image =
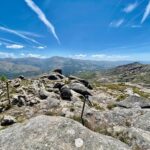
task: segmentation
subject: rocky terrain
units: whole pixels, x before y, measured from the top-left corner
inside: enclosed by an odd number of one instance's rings
[[[64,76],[61,69],[57,69],[52,72],[31,79],[23,76],[20,76],[14,79],[8,81],[9,85],[9,100],[5,81],[0,81],[0,149],[5,150],[24,150],[28,149],[49,150],[69,150],[73,149],[90,150],[150,150],[150,90],[148,86],[144,87],[143,86],[127,82],[103,82],[100,80],[89,82],[86,80],[73,76]],[[83,116],[83,120],[81,118],[81,114],[85,97],[87,97]],[[81,124],[84,120],[84,126]]]
[[[128,82],[141,83],[150,84],[150,65],[148,64],[143,64],[136,62],[129,64],[116,67],[117,68],[111,69],[112,70],[108,71],[108,75],[112,77],[114,77],[114,79],[120,82]]]

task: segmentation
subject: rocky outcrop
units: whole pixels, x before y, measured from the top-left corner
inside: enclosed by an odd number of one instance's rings
[[[149,131],[150,133],[150,111],[148,111],[148,112],[138,117],[134,122],[134,127],[140,128],[146,131]]]
[[[72,94],[70,88],[68,86],[64,86],[60,89],[61,97],[62,99],[67,100],[71,100]]]
[[[11,104],[10,106],[7,96],[6,84],[0,82],[0,120],[2,123],[0,126],[0,146],[3,145],[5,149],[8,149],[16,138],[17,139],[12,147],[18,145],[18,149],[22,148],[27,149],[93,149],[114,149],[114,150],[126,147],[127,150],[130,146],[134,150],[138,148],[141,150],[148,150],[149,145],[148,143],[150,128],[149,124],[150,120],[149,109],[150,102],[148,98],[148,93],[135,94],[133,90],[133,85],[129,85],[122,83],[114,83],[116,84],[109,83],[105,84],[96,82],[93,84],[93,90],[90,86],[89,82],[83,79],[74,76],[66,77],[58,70],[48,74],[30,79],[23,79],[19,78],[9,81],[10,100]],[[85,97],[87,98],[85,102],[85,107],[83,115],[83,119],[85,123],[85,127],[81,126],[81,114]],[[9,136],[7,136],[7,132],[12,132],[10,138],[10,144],[8,141],[8,146],[1,141],[1,133],[3,133],[4,141],[9,140]],[[63,116],[64,118],[58,117],[48,117],[44,116],[38,117],[39,115],[58,116]],[[53,74],[57,79],[55,80],[47,78]],[[13,123],[26,121],[26,123],[12,125]],[[70,134],[70,129],[73,136],[67,134],[67,130]],[[94,131],[101,134],[97,134],[91,131]],[[59,148],[58,143],[62,143]],[[78,121],[79,123],[72,121],[74,120]],[[112,138],[103,135],[112,136]],[[125,144],[121,145],[123,141]],[[65,119],[70,118],[73,120]],[[49,148],[50,145],[53,148]],[[34,117],[37,118],[30,119]],[[5,116],[12,116],[8,117]]]
[[[83,84],[79,83],[74,83],[74,82],[70,84],[70,89],[74,90],[76,92],[81,94],[85,96],[86,95],[91,95],[91,93],[89,91]]]
[[[31,119],[28,121],[22,124],[17,124],[7,129],[0,131],[0,149],[7,150],[24,150],[28,149],[33,150],[37,149],[40,150],[50,150],[48,149],[57,150],[74,150],[78,149],[87,150],[97,150],[101,149],[106,150],[130,150],[129,146],[123,143],[118,140],[111,137],[110,137],[96,133],[95,133],[84,127],[80,124],[72,120],[66,118],[56,117],[42,116],[38,116],[38,117]]]
[[[150,101],[148,99],[140,97],[134,96],[129,96],[129,97],[122,101],[117,103],[117,104],[119,107],[130,108],[138,107],[145,108],[150,108]]]

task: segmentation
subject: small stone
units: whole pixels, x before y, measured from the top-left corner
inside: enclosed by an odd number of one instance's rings
[[[6,126],[11,125],[15,123],[16,123],[16,119],[14,117],[10,116],[4,116],[4,117],[1,121],[1,126]]]

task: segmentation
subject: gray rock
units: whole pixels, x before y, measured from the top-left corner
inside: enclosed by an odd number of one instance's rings
[[[30,119],[29,121],[22,124],[17,124],[0,132],[0,149],[5,150],[28,150],[26,149],[33,150],[75,150],[79,149],[84,150],[130,150],[130,148],[125,144],[114,138],[103,135],[96,133],[95,133],[84,127],[80,124],[70,119],[59,117],[42,116],[38,116],[38,117]]]
[[[74,81],[72,82],[78,82],[82,84],[87,87],[87,88],[92,89],[92,87],[87,80],[82,79],[75,76],[71,76],[73,75],[69,76],[69,79],[72,80]]]
[[[56,88],[61,89],[65,84],[61,82],[57,82],[59,83],[55,83],[53,87],[54,88]]]
[[[20,107],[26,105],[26,103],[27,97],[23,95],[13,95],[12,100],[12,105],[16,105]]]
[[[72,94],[70,88],[66,86],[64,86],[60,89],[61,97],[62,99],[67,100],[71,100]]]
[[[26,78],[22,75],[21,74],[18,78],[22,80],[24,80]]]
[[[150,132],[142,130],[142,129],[131,127],[133,128],[128,128],[123,131],[122,134],[122,138],[120,134],[120,136],[122,140],[123,140],[131,146],[132,148],[133,149],[138,150],[136,149],[145,150],[149,150],[150,148]]]
[[[129,97],[122,101],[117,103],[117,104],[119,107],[130,108],[138,107],[145,108],[150,108],[150,101],[147,99],[141,97],[133,96],[129,96]]]
[[[17,88],[21,85],[20,84],[21,79],[17,78],[18,79],[13,80],[12,85],[13,87]]]
[[[136,119],[134,123],[134,127],[141,128],[142,129],[150,132],[150,112],[148,112],[140,116]]]
[[[103,112],[97,111],[91,112],[93,113],[92,117],[90,117],[87,115],[86,114],[85,119],[87,119],[89,123],[90,124],[91,124],[94,129],[98,128],[103,131],[105,129],[112,128],[110,127],[117,126],[129,127],[133,126],[133,122],[141,115],[144,113],[143,110],[139,109],[127,109],[115,108],[115,109],[107,111],[101,111]]]
[[[39,91],[39,95],[40,99],[45,99],[51,94],[44,89],[42,87]]]
[[[53,70],[53,72],[57,73],[62,74],[62,69],[57,69]]]
[[[48,97],[46,100],[47,100],[49,108],[55,108],[59,106],[60,104],[60,100]]]
[[[89,91],[83,84],[79,83],[71,83],[70,85],[70,89],[74,90],[74,91],[83,95],[91,95],[91,93]]]
[[[50,74],[48,77],[49,80],[59,80],[60,79],[57,74]]]
[[[16,119],[14,117],[10,116],[4,116],[1,121],[1,126],[6,126],[11,125],[15,123],[16,123]]]

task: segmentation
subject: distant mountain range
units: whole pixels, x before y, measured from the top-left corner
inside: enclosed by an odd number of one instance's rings
[[[9,78],[13,78],[18,76],[21,75],[28,76],[30,77],[39,75],[43,73],[45,73],[57,68],[61,68],[63,71],[65,75],[73,74],[84,71],[97,71],[104,70],[116,67],[117,66],[127,64],[131,62],[127,61],[111,61],[113,62],[107,61],[99,61],[83,60],[75,59],[60,57],[54,56],[56,57],[46,58],[48,59],[32,58],[1,58],[0,61],[0,75],[5,75]]]
[[[150,84],[150,64],[142,64],[138,62],[135,62],[130,64],[119,66],[113,69],[111,69],[107,72],[107,76],[108,75],[112,77],[118,81],[127,82],[143,83]]]

